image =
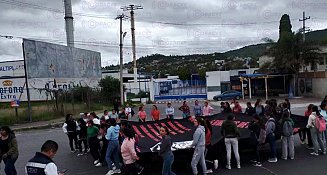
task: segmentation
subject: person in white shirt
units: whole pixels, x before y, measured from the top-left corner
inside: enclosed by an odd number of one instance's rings
[[[128,115],[128,118],[131,118],[132,116],[132,110],[128,103],[127,102],[125,109],[125,113],[127,117]]]
[[[171,103],[167,103],[167,108],[165,110],[167,119],[174,119],[174,109],[171,105]]]

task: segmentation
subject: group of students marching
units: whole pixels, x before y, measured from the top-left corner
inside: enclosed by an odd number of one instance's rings
[[[75,153],[75,149],[79,149],[78,156],[85,155],[89,150],[94,160],[94,165],[99,166],[108,165],[108,175],[121,173],[121,168],[120,159],[124,164],[124,170],[126,174],[139,174],[143,169],[138,160],[136,148],[138,138],[128,120],[135,115],[133,110],[128,105],[117,114],[114,109],[109,115],[108,111],[104,111],[104,115],[99,119],[94,113],[89,114],[85,113],[76,122],[69,113],[63,126],[64,133],[67,133],[70,143],[71,151]],[[262,166],[259,150],[262,145],[268,143],[270,147],[270,152],[268,162],[277,162],[276,149],[276,140],[281,138],[282,148],[282,153],[281,160],[294,159],[294,123],[291,117],[290,104],[288,99],[278,105],[276,100],[272,99],[267,101],[265,106],[262,105],[262,101],[258,99],[253,108],[249,101],[244,112],[237,101],[233,101],[234,106],[232,109],[228,102],[221,102],[221,112],[226,114],[226,119],[223,123],[220,130],[225,142],[227,163],[226,168],[231,170],[231,153],[233,149],[236,161],[236,167],[241,169],[238,147],[238,140],[240,137],[240,133],[234,121],[234,114],[245,113],[253,118],[248,127],[251,133],[250,140],[250,144],[253,149],[253,159],[252,161],[254,166]],[[212,128],[210,121],[204,117],[212,114],[213,108],[206,102],[201,107],[197,100],[193,107],[193,111],[196,118],[191,120],[196,128],[193,137],[192,147],[195,149],[191,163],[193,174],[198,175],[197,165],[199,162],[202,167],[203,174],[208,174],[218,167],[218,161],[211,152],[215,152],[211,144]],[[305,115],[308,119],[306,128],[300,130],[300,137],[303,144],[307,136],[309,149],[315,149],[310,155],[326,154],[326,139],[327,137],[325,120],[327,120],[327,95],[320,107],[320,111],[316,105],[309,105]],[[174,161],[174,156],[171,150],[172,141],[167,127],[160,127],[161,144],[159,154],[163,159],[162,174],[166,175],[170,174],[174,175],[171,168]],[[190,108],[185,101],[179,109],[183,112],[183,118],[190,118]],[[169,102],[165,110],[166,118],[170,119],[174,119],[174,109]],[[160,120],[160,112],[154,104],[151,112],[152,120]],[[142,106],[137,114],[140,122],[146,122],[146,114]],[[82,150],[82,142],[85,146]]]

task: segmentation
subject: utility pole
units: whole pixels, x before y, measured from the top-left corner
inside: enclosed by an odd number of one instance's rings
[[[123,34],[122,23],[123,20],[129,18],[126,15],[122,14],[120,15],[119,15],[115,18],[116,20],[119,19],[120,21],[120,45],[119,43],[120,49],[120,97],[121,105],[125,104],[124,103],[124,97],[123,80],[123,40],[126,34],[126,32],[124,33]]]
[[[305,42],[305,32],[310,30],[306,29],[305,25],[305,21],[311,18],[309,17],[311,16],[307,17],[305,15],[305,11],[303,11],[303,15],[302,19],[300,19],[298,20],[303,22],[302,32],[303,36],[303,42]]]
[[[143,9],[143,7],[139,5],[128,5],[130,6],[125,6],[120,8],[124,11],[130,11],[131,25],[132,44],[132,50],[134,65],[134,82],[137,82],[137,73],[136,56],[135,39],[135,32],[134,15],[134,10]]]

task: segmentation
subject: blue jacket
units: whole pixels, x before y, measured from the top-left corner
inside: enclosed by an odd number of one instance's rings
[[[118,141],[119,133],[120,128],[119,125],[115,125],[117,126],[111,126],[107,129],[107,133],[106,136],[105,136],[108,141]]]

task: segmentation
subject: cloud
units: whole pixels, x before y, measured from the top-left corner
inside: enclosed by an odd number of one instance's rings
[[[303,24],[297,20],[302,17],[302,10],[312,17],[306,22],[307,26],[314,30],[327,28],[326,19],[323,18],[327,4],[324,0],[317,0],[313,2],[306,0],[292,0],[286,2],[282,0],[269,1],[251,0],[240,1],[236,0],[181,0],[177,1],[171,0],[110,0],[72,0],[73,6],[75,47],[93,50],[101,52],[102,58],[102,66],[117,64],[119,60],[119,21],[114,19],[117,15],[123,13],[130,15],[128,11],[124,11],[119,8],[131,4],[142,5],[143,9],[135,11],[135,25],[137,57],[158,53],[171,55],[221,52],[261,42],[261,38],[268,37],[276,40],[278,36],[279,19],[285,13],[290,15],[294,32]],[[20,37],[35,38],[43,41],[66,45],[65,31],[65,26],[62,1],[28,0],[19,0],[15,1],[5,0],[0,2],[0,21],[1,25],[0,35],[11,35]],[[0,37],[0,61],[16,59],[22,59],[21,39],[8,40]],[[132,61],[130,21],[128,20],[123,22],[123,29],[127,34],[124,40],[124,62]],[[193,24],[204,24],[202,25],[191,25]]]

